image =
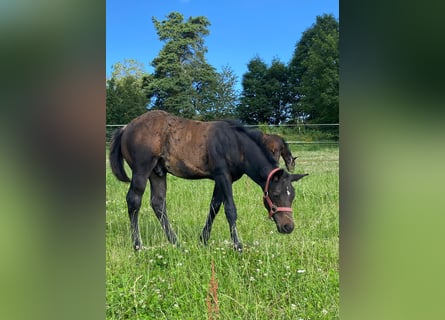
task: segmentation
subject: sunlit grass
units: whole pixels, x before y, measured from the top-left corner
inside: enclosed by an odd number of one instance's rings
[[[129,185],[117,181],[107,166],[106,231],[107,319],[207,319],[206,299],[211,275],[211,261],[214,260],[218,289],[220,319],[337,319],[339,314],[338,237],[338,147],[325,147],[318,150],[297,146],[292,153],[298,155],[296,172],[311,174],[295,184],[296,196],[293,206],[296,227],[292,234],[284,235],[278,233],[274,223],[268,219],[261,199],[262,189],[246,176],[233,185],[235,202],[238,210],[238,231],[245,248],[242,254],[232,251],[227,221],[222,208],[216,219],[208,247],[199,244],[199,236],[207,216],[214,183],[209,180],[184,180],[168,175],[167,207],[171,223],[182,245],[179,249],[170,245],[149,205],[148,186],[144,197],[140,215],[141,237],[146,250],[135,254],[132,248],[125,197]]]

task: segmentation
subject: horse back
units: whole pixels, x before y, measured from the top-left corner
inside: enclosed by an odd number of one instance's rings
[[[150,111],[133,120],[126,128],[126,134],[122,137],[123,145],[122,151],[131,168],[133,162],[140,161],[143,157],[147,162],[154,161],[158,161],[169,172],[177,176],[187,178],[204,178],[209,176],[210,172],[208,164],[208,137],[212,122],[203,122],[185,119],[174,116],[162,111]]]

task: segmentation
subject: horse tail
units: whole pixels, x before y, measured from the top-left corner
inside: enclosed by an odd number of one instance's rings
[[[113,173],[120,181],[125,182],[130,182],[130,180],[126,173],[124,169],[123,155],[121,149],[121,140],[125,127],[118,129],[113,133],[111,141],[109,156],[110,165]]]

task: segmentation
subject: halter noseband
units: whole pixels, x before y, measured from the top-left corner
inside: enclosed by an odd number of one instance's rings
[[[270,181],[274,173],[282,169],[278,168],[274,168],[269,174],[267,178],[266,183],[264,190],[264,194],[263,199],[266,200],[267,204],[268,204],[270,209],[269,214],[269,218],[272,218],[274,214],[280,211],[283,212],[292,212],[292,208],[288,207],[278,207],[274,204],[273,203],[269,196],[268,190]]]

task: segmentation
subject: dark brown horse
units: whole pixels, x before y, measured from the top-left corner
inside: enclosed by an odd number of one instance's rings
[[[238,238],[236,225],[237,213],[232,194],[232,183],[246,174],[264,190],[264,204],[271,218],[275,221],[278,231],[282,233],[291,233],[294,228],[291,205],[295,195],[294,189],[291,183],[300,179],[307,174],[290,174],[278,168],[275,161],[262,143],[261,131],[249,131],[239,124],[228,121],[202,122],[183,119],[161,111],[150,111],[135,119],[126,126],[116,131],[112,138],[109,157],[112,171],[119,180],[131,183],[126,197],[131,227],[134,250],[142,249],[138,225],[138,216],[142,197],[149,179],[151,190],[151,205],[169,241],[173,244],[177,244],[177,238],[169,223],[166,210],[166,172],[187,179],[201,179],[206,178],[214,180],[215,184],[208,217],[200,237],[204,245],[208,243],[214,219],[223,203],[231,234],[235,249],[242,250],[242,245]],[[132,170],[131,182],[124,169],[123,160],[124,158]]]
[[[286,167],[288,171],[293,172],[295,168],[295,159],[298,157],[293,157],[288,145],[284,139],[281,136],[273,134],[267,134],[263,133],[263,142],[266,146],[266,147],[272,154],[277,163],[279,163],[280,155],[285,162]]]

